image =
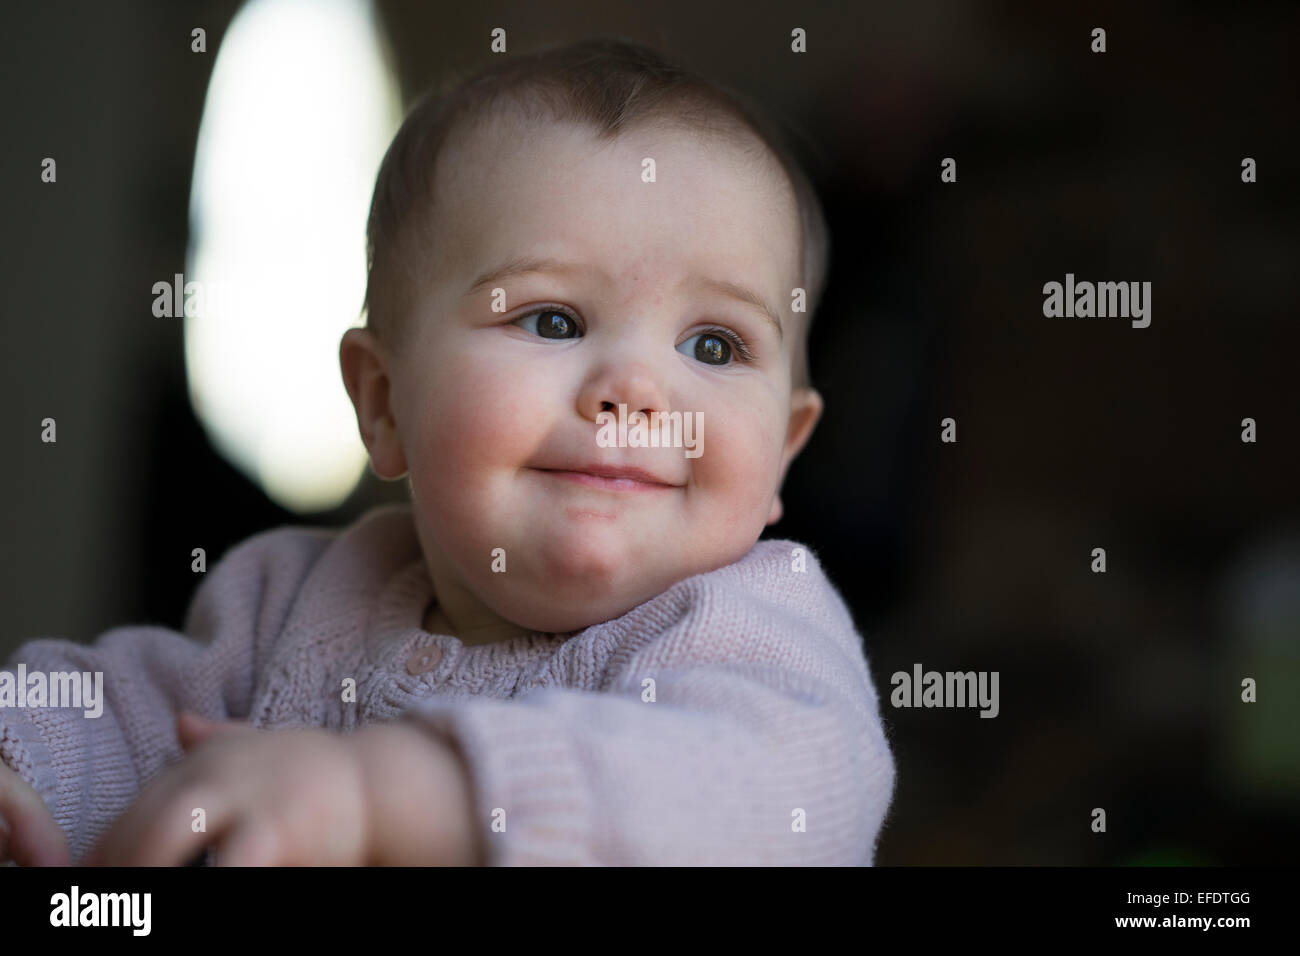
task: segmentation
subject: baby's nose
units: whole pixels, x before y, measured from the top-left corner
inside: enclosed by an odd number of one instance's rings
[[[617,403],[610,401],[602,401],[602,410],[617,413]],[[645,407],[638,410],[648,416],[661,410],[649,407]],[[628,409],[630,414],[634,409]]]
[[[615,368],[611,365],[592,375],[579,392],[577,403],[579,414],[595,422],[599,413],[608,412],[618,415],[622,405],[628,415],[639,412],[648,416],[671,411],[665,386],[660,376],[651,370],[638,366]]]

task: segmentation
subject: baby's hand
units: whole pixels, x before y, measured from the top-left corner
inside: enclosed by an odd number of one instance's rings
[[[22,777],[4,764],[0,762],[0,864],[12,860],[22,866],[38,865],[67,866],[71,860],[66,838],[41,797]]]
[[[148,784],[133,805],[108,829],[86,862],[91,865],[181,865],[215,842],[218,866],[469,864],[473,834],[469,824],[468,782],[456,755],[446,746],[412,728],[393,725],[370,727],[345,736],[322,730],[259,731],[235,722],[215,723],[186,712],[177,719],[181,745],[195,752]],[[206,832],[195,832],[192,824],[203,809]]]

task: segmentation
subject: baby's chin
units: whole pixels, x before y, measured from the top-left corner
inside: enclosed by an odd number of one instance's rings
[[[508,583],[503,575],[487,583],[494,593],[482,596],[498,615],[527,630],[548,633],[570,633],[616,619],[686,578],[739,560],[748,548],[733,556],[686,551],[660,551],[651,558],[633,561],[625,554],[589,547],[570,549],[547,549],[536,566],[519,568],[519,574]]]

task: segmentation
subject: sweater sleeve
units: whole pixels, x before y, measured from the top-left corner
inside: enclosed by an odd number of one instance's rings
[[[31,674],[74,673],[84,684],[83,674],[102,675],[102,691],[94,707],[25,706],[0,708],[0,758],[34,787],[64,831],[74,861],[78,863],[149,779],[183,755],[175,731],[175,716],[183,708],[214,719],[241,719],[249,713],[257,664],[282,627],[299,582],[325,542],[315,532],[286,528],[258,534],[234,547],[203,580],[189,606],[182,633],[157,626],[132,626],[110,629],[88,645],[57,639],[33,639],[19,646],[3,669],[16,675],[19,663]]]
[[[806,572],[790,570],[791,542],[760,542],[743,563],[685,581],[613,624],[622,626],[610,676],[599,690],[547,688],[510,701],[476,698],[452,702],[426,701],[404,714],[447,738],[465,757],[490,865],[870,865],[893,791],[895,770],[862,646],[847,609],[810,554]]]

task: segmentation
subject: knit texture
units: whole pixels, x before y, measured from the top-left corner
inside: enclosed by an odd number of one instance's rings
[[[70,708],[0,707],[0,757],[38,791],[63,829],[78,862],[151,777],[182,756],[174,721],[180,708],[265,729],[317,727],[346,732],[371,723],[405,720],[444,737],[465,756],[488,865],[871,865],[896,775],[862,644],[843,600],[808,547],[789,540],[761,540],[737,563],[683,580],[622,616],[567,636],[536,633],[478,647],[421,629],[433,593],[408,504],[376,507],[344,531],[285,526],[253,536],[231,549],[205,578],[191,604],[181,633],[152,625],[110,629],[89,646],[49,638],[19,646],[4,670],[103,672],[104,705],[97,719]]]

